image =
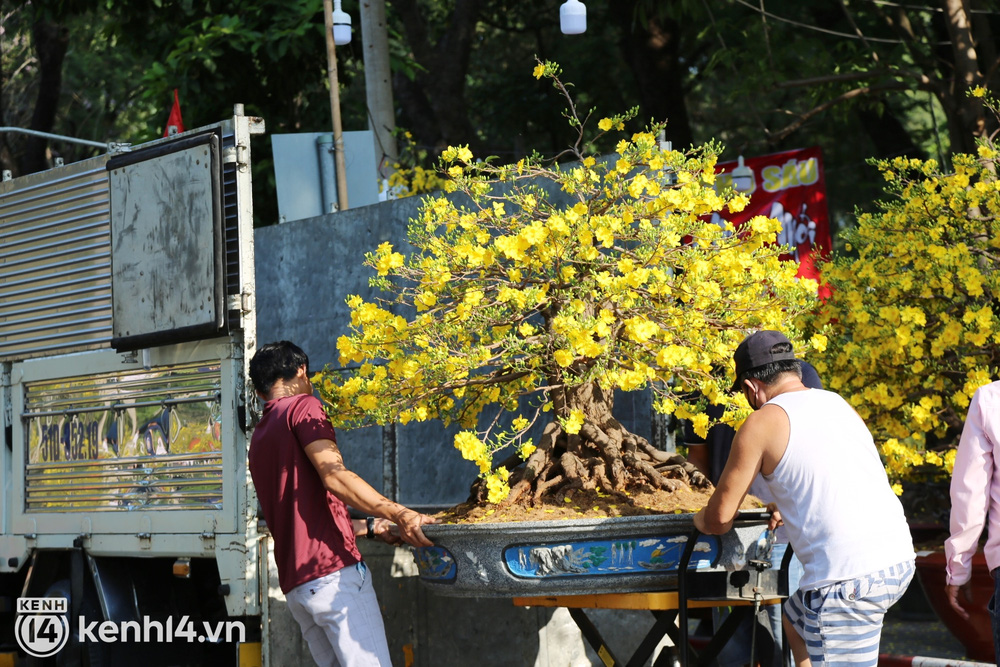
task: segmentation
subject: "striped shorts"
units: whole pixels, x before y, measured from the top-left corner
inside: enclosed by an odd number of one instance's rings
[[[914,561],[910,560],[871,574],[807,591],[799,590],[784,603],[784,613],[805,641],[811,662],[815,665],[877,665],[883,619],[887,609],[903,595],[914,575]]]

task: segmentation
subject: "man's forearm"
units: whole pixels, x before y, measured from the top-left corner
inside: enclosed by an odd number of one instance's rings
[[[331,493],[346,504],[364,513],[394,521],[401,512],[407,511],[407,507],[386,498],[355,473],[347,469],[328,473],[324,479],[324,484]]]
[[[702,533],[716,535],[728,532],[732,526],[735,517],[725,520],[709,506],[694,516],[694,526]]]

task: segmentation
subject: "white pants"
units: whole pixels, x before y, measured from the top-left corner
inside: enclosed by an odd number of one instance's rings
[[[288,608],[300,626],[314,660],[319,667],[392,667],[381,613],[366,565],[360,562],[296,587],[286,594]]]

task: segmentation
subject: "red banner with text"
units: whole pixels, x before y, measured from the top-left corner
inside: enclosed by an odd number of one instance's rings
[[[722,212],[713,214],[713,219],[725,218],[738,227],[751,218],[760,215],[780,220],[783,226],[776,242],[792,249],[791,255],[799,264],[798,276],[819,279],[816,261],[819,257],[828,257],[832,246],[821,152],[819,146],[757,157],[743,158],[734,162],[724,162],[717,165],[717,186],[729,186],[751,194],[749,205],[739,213]],[[821,297],[826,290],[821,287]]]

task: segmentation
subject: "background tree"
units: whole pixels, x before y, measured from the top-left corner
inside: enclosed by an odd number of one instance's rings
[[[997,84],[997,55],[994,42],[1000,16],[992,2],[949,0],[910,5],[871,1],[851,4],[826,0],[766,4],[737,0],[721,7],[714,3],[682,3],[692,21],[708,27],[702,36],[716,40],[717,47],[693,65],[704,72],[690,95],[700,100],[695,125],[740,152],[765,153],[810,143],[822,145],[826,159],[832,214],[841,227],[851,224],[855,206],[867,206],[879,196],[875,171],[865,164],[865,157],[934,157],[945,163],[950,152],[974,152],[976,139],[986,132],[981,101],[965,95],[973,86]]]
[[[537,84],[516,75],[534,55],[559,61],[579,87],[581,108],[640,108],[629,129],[639,130],[652,121],[665,123],[666,136],[679,148],[716,139],[727,147],[726,159],[818,144],[823,147],[832,219],[842,227],[850,224],[856,205],[867,206],[879,196],[874,172],[865,162],[866,157],[935,157],[944,165],[951,150],[970,152],[973,139],[990,129],[978,101],[962,93],[975,85],[994,86],[998,77],[995,41],[1000,15],[987,0],[939,0],[906,6],[874,0],[849,4],[834,0],[771,0],[765,6],[744,0],[709,3],[697,0],[588,2],[589,30],[583,35],[568,37],[558,32],[558,0],[509,4],[496,0],[388,0],[388,16],[399,126],[410,130],[418,148],[434,156],[446,144],[468,144],[480,155],[498,155],[513,161],[535,149],[552,156],[562,150],[561,111]],[[185,3],[178,0],[149,3],[132,0],[34,0],[27,5],[58,24],[84,19],[72,26],[53,130],[68,134],[72,99],[105,97],[119,121],[86,127],[83,139],[141,141],[160,135],[174,87],[179,89],[186,120],[194,127],[230,114],[234,101],[267,120],[270,133],[326,130],[329,126],[321,4],[318,0]],[[361,49],[357,41],[339,50],[345,130],[367,128]],[[261,225],[278,219],[266,136],[255,154],[257,198]],[[4,43],[30,43],[32,21],[4,22]],[[5,48],[3,71],[29,74],[37,86],[38,66],[23,68],[16,49]],[[4,109],[26,106],[9,94],[10,79],[4,74]],[[7,144],[6,166],[18,162],[24,144]],[[84,33],[104,38],[109,48],[94,52]],[[118,79],[131,85],[126,94],[101,89]],[[89,65],[71,76],[68,67],[78,60]],[[344,8],[357,16],[356,0],[345,0]],[[15,123],[26,126],[30,113]],[[32,111],[37,94],[25,105]]]
[[[415,252],[407,259],[386,243],[366,259],[379,275],[372,282],[395,296],[377,304],[350,296],[353,334],[338,341],[342,364],[353,363],[358,370],[345,374],[327,368],[315,381],[336,425],[353,426],[373,422],[439,419],[464,425],[454,442],[463,455],[479,464],[483,479],[477,500],[525,502],[579,488],[611,493],[646,487],[673,490],[684,484],[707,485],[707,480],[683,459],[660,452],[613,417],[613,390],[653,389],[656,410],[690,419],[702,434],[708,429],[707,401],[727,406],[730,421],[748,409],[742,397],[729,396],[731,354],[748,328],[786,328],[789,317],[814,304],[815,282],[795,280],[796,263],[781,260],[773,243],[780,224],[759,216],[739,235],[706,219],[714,210],[746,206],[746,196],[714,188],[717,146],[709,145],[686,152],[660,150],[656,127],[617,142],[615,158],[603,162],[584,151],[586,121],[559,80],[557,67],[549,62],[536,66],[535,78],[551,78],[570,104],[567,116],[576,133],[571,167],[527,158],[510,165],[476,164],[468,147],[446,149],[442,159],[450,178],[449,189],[465,195],[429,198],[408,231]],[[619,136],[629,116],[601,118],[598,132]],[[536,447],[523,436],[551,412]],[[494,454],[513,444],[514,459],[495,466]],[[526,464],[511,474],[510,465],[523,456]]]
[[[174,0],[152,3],[134,0],[117,0],[113,2],[34,0],[11,12],[14,23],[4,23],[4,41],[18,46],[14,51],[3,50],[3,72],[16,73],[16,78],[3,77],[5,124],[102,141],[146,142],[162,135],[175,87],[179,92],[186,125],[196,127],[231,115],[234,103],[244,103],[247,114],[264,116],[270,133],[329,127],[329,108],[321,0],[286,2],[264,0],[236,5],[226,2],[192,3]],[[34,51],[53,51],[49,43],[25,39],[33,24],[58,25],[58,34],[69,34],[62,85],[53,85],[53,76],[39,77],[40,63],[55,55],[37,55],[24,48],[30,42]],[[254,163],[256,196],[262,216],[273,221],[277,219],[273,167],[266,138]],[[6,136],[7,157],[4,166],[18,175],[49,166],[38,149],[31,149],[25,141]],[[32,101],[58,99],[58,111],[49,127],[36,127],[28,121],[30,110],[52,108]],[[59,146],[68,162],[98,151]],[[357,70],[346,66],[341,74],[348,85]]]
[[[686,117],[683,84],[687,79],[680,54],[682,39],[675,20],[669,16],[649,15],[641,1],[588,4],[588,38],[579,39],[562,35],[558,24],[559,2],[510,3],[487,0],[467,0],[450,3],[437,0],[395,0],[389,3],[390,21],[400,36],[399,46],[410,51],[414,67],[398,69],[394,81],[401,126],[411,129],[416,140],[436,155],[447,144],[466,143],[477,152],[518,159],[537,147],[550,153],[562,144],[562,108],[546,95],[544,87],[515,75],[536,56],[563,62],[568,75],[576,82],[581,107],[622,108],[639,105],[635,126],[636,130],[653,122],[666,123],[667,138],[683,148],[694,143]],[[522,110],[533,110],[527,117]]]
[[[148,133],[147,126],[159,110],[143,104],[132,79],[151,61],[147,58],[116,47],[114,39],[107,30],[107,16],[80,6],[49,7],[35,3],[13,3],[3,8],[0,26],[0,99],[0,124],[96,141],[123,141]],[[97,154],[101,150],[63,141],[52,142],[23,134],[0,134],[0,165],[17,176],[50,167],[54,157],[61,157],[68,163]]]
[[[975,390],[1000,376],[1000,186],[995,172],[1000,154],[992,137],[981,139],[976,154],[955,154],[952,170],[945,170],[934,160],[899,158],[875,162],[883,177],[887,196],[877,212],[860,215],[857,227],[844,233],[853,255],[836,258],[822,273],[834,290],[819,312],[802,318],[806,333],[826,341],[825,350],[812,360],[829,387],[847,397],[882,444],[887,467],[902,491],[912,486],[919,510],[938,518],[947,516],[946,484],[969,403]],[[982,88],[974,88],[970,94],[996,111],[998,103]],[[934,495],[918,492],[930,482],[939,482]]]

